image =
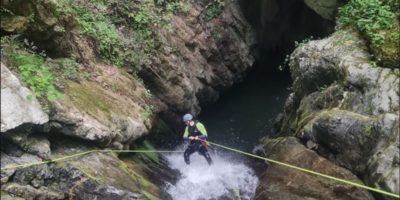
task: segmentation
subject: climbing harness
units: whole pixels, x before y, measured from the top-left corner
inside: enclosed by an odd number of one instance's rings
[[[400,199],[400,195],[375,188],[369,187],[362,184],[353,182],[351,181],[338,178],[317,172],[289,164],[281,162],[271,159],[252,154],[239,150],[222,145],[208,141],[209,144],[232,151],[255,158],[264,160],[293,169],[294,169],[311,174],[333,180],[339,182],[358,187],[364,189],[376,192],[382,194]],[[79,153],[71,155],[50,160],[46,161],[35,162],[17,165],[9,165],[1,168],[1,170],[8,170],[12,169],[25,168],[37,165],[47,164],[48,163],[57,162],[76,157],[81,156],[92,153],[113,153],[111,152],[118,153],[181,153],[185,151],[168,151],[146,150],[115,150],[107,149],[105,150],[92,150]]]

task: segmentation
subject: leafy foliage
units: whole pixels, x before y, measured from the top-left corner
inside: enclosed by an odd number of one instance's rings
[[[206,9],[203,13],[202,15],[202,19],[206,21],[209,21],[214,18],[221,14],[223,10],[224,6],[224,1],[222,0],[213,0],[213,2],[211,4],[207,5]]]
[[[400,13],[400,1],[398,0],[380,0],[382,1],[384,5],[388,5],[389,7],[392,11],[392,12],[396,13]]]
[[[172,15],[189,9],[188,5],[186,1],[174,0],[144,0],[140,1],[122,0],[113,0],[109,1],[99,0],[91,0],[88,2],[84,2],[69,0],[61,0],[66,8],[59,11],[64,12],[77,17],[82,33],[94,39],[97,49],[101,57],[118,66],[134,66],[136,70],[140,70],[142,65],[149,63],[151,55],[155,54],[158,47],[161,46],[155,31],[162,29],[172,32],[173,28],[169,21]]]
[[[381,46],[384,42],[385,37],[381,34],[382,30],[386,30],[390,29],[393,25],[395,18],[395,14],[391,10],[391,9],[388,5],[384,5],[380,0],[350,0],[347,4],[340,8],[339,11],[337,20],[338,28],[342,28],[348,26],[353,26],[363,34],[371,43],[373,47],[377,47]],[[394,0],[392,4],[396,4]]]
[[[78,19],[81,26],[82,33],[86,34],[95,38],[98,44],[97,45],[99,49],[100,54],[117,66],[121,66],[122,64],[121,54],[118,47],[122,46],[121,41],[119,38],[115,25],[110,21],[110,19],[101,13],[93,14],[85,7],[81,6],[74,6],[75,9],[79,17]]]
[[[50,72],[57,78],[55,79],[66,79],[76,81],[78,81],[89,76],[87,72],[84,72],[79,69],[80,65],[80,64],[75,61],[74,59],[70,58],[58,58],[60,59],[50,60],[46,63],[49,68]]]
[[[61,95],[54,87],[54,79],[53,75],[49,72],[48,68],[44,64],[44,59],[38,55],[30,54],[18,54],[11,57],[14,65],[18,68],[21,79],[38,97],[44,97],[51,102]]]

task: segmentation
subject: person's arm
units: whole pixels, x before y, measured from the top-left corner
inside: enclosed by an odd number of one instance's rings
[[[184,141],[188,141],[189,140],[188,135],[189,131],[188,133],[188,127],[186,127],[184,132],[183,139]]]
[[[208,135],[204,125],[202,123],[198,122],[197,122],[196,126],[199,131],[199,132],[202,134],[198,136],[199,139],[204,140],[206,139]]]

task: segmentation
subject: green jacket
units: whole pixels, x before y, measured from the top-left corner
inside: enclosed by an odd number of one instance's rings
[[[196,128],[198,132],[198,136],[202,139],[205,139],[208,135],[204,125],[203,124],[199,122],[195,122],[195,128]],[[186,126],[183,137],[184,140],[187,140],[190,135],[189,134],[189,126]]]

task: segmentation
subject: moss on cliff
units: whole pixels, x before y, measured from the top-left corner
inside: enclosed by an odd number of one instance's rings
[[[400,31],[399,20],[400,12],[395,11],[394,7],[398,7],[398,5],[392,1],[368,0],[370,1],[358,0],[351,0],[339,9],[337,20],[337,29],[343,29],[350,26],[357,29],[364,37],[368,42],[370,51],[374,54],[376,60],[382,65],[386,67],[400,67],[399,62],[400,64]]]

